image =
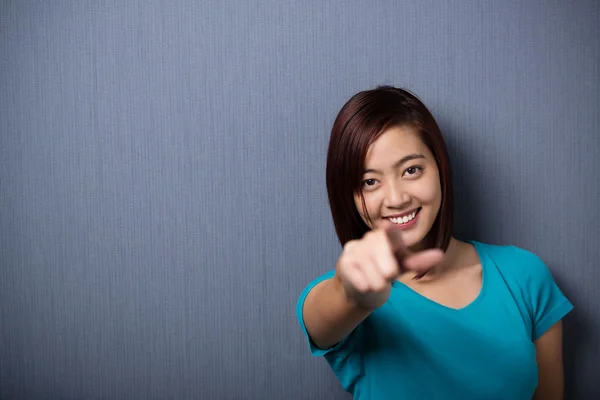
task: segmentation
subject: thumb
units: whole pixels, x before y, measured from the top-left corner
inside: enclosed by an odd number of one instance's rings
[[[440,249],[430,249],[421,251],[417,253],[412,254],[408,254],[403,260],[403,264],[404,268],[418,272],[425,272],[437,265],[443,262],[445,253]]]
[[[440,249],[430,249],[413,253],[405,245],[402,239],[402,230],[394,224],[390,222],[384,228],[392,249],[394,255],[401,270],[411,270],[423,275],[429,270],[435,266],[440,264],[444,261],[445,253]]]

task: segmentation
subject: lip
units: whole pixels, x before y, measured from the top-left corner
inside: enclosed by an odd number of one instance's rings
[[[385,216],[384,218],[388,219],[391,218],[398,218],[410,215],[412,212],[417,211],[417,215],[418,215],[418,211],[420,211],[421,207],[418,207],[416,208],[401,214],[397,214]]]
[[[416,208],[417,212],[414,218],[411,220],[405,223],[395,223],[388,219],[391,218],[396,218],[398,217],[407,215],[415,211],[415,210],[410,211],[409,213],[399,214],[398,216],[386,217],[386,219],[390,222],[394,223],[394,225],[401,229],[407,229],[413,227],[416,223],[419,217],[420,212],[420,208]]]

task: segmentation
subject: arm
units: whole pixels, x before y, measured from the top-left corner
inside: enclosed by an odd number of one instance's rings
[[[405,270],[421,273],[440,263],[443,259],[443,252],[437,248],[410,254],[405,250],[401,237],[401,231],[391,224],[385,230],[371,231],[359,240],[347,242],[336,266],[336,272],[333,277],[318,284],[308,293],[302,307],[302,317],[308,334],[316,346],[322,349],[327,349],[343,340],[373,311],[385,303],[391,293],[391,282],[401,274],[397,258],[402,257],[402,265]]]
[[[303,306],[303,317],[306,327],[311,339],[316,346],[322,349],[326,349],[336,344],[341,341],[347,336],[369,315],[371,311],[357,306],[356,303],[349,301],[346,296],[342,284],[338,278],[334,277],[318,284],[309,292]]]
[[[536,356],[538,367],[538,385],[533,398],[535,400],[562,400],[564,397],[564,386],[562,344],[562,322],[558,321],[553,326],[534,342],[536,350]]]

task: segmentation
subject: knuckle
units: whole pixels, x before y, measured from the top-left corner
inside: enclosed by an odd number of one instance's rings
[[[376,232],[371,230],[371,231],[366,232],[363,236],[361,240],[363,243],[366,242],[371,242],[376,239],[377,235],[377,233]]]
[[[375,231],[371,231],[371,233],[370,240],[374,243],[380,244],[381,243],[387,243],[388,241],[385,232],[381,231],[382,230],[379,230]]]
[[[384,274],[385,278],[388,280],[394,278],[397,274],[397,267],[395,266],[390,266],[390,267]]]
[[[352,284],[358,293],[365,293],[369,291],[368,285],[364,282],[360,280],[356,280],[352,282]]]
[[[348,252],[344,252],[340,255],[339,260],[339,264],[345,266],[355,263],[354,262],[355,257],[351,254],[346,253]]]
[[[349,240],[351,241],[346,242],[344,246],[343,247],[343,252],[347,252],[351,250],[353,248],[358,244],[358,241],[354,240]]]
[[[373,284],[372,288],[373,292],[379,293],[380,292],[385,291],[383,290],[387,287],[386,286],[384,282],[378,282],[374,284]]]

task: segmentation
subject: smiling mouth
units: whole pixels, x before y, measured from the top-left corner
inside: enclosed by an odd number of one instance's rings
[[[416,216],[417,216],[421,209],[420,206],[419,208],[408,214],[401,217],[392,217],[386,218],[390,221],[397,225],[404,225],[409,223],[414,220]]]

